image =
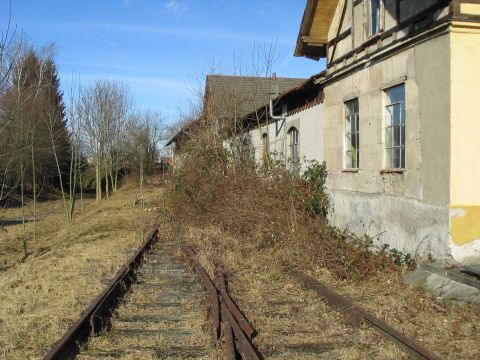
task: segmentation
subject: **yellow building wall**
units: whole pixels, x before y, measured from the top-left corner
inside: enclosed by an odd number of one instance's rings
[[[457,253],[462,248],[469,250],[465,253],[461,253],[461,258],[480,255],[480,24],[468,23],[452,23],[450,47],[451,53],[451,159],[450,184],[450,233],[453,247],[457,247]]]

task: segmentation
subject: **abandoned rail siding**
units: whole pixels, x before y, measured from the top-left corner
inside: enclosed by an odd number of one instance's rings
[[[387,245],[419,257],[466,264],[480,261],[480,228],[478,224],[480,209],[479,168],[471,166],[470,155],[480,152],[480,144],[476,138],[480,126],[477,120],[480,76],[480,2],[453,0],[404,1],[392,0],[308,0],[297,39],[295,56],[326,60],[326,69],[308,79],[238,77],[215,75],[207,75],[203,111],[216,114],[216,131],[221,131],[225,120],[232,111],[230,97],[243,93],[244,100],[234,112],[246,128],[258,163],[273,158],[285,162],[291,172],[300,174],[310,160],[326,162],[328,172],[327,187],[333,206],[330,219],[335,225],[361,235],[368,234],[374,237],[377,245]],[[190,247],[184,244],[181,248],[185,260],[193,266],[206,293],[206,303],[211,321],[210,336],[228,359],[262,359],[264,355],[255,346],[256,331],[228,293],[225,274],[221,268],[216,269],[215,283],[203,267]],[[89,336],[109,327],[109,320],[121,297],[130,286],[146,252],[150,249],[157,236],[157,230],[45,358],[53,359],[78,352],[77,343],[85,342]],[[335,309],[349,314],[354,326],[367,321],[388,339],[392,340],[410,355],[422,359],[440,359],[435,354],[318,281],[298,271],[287,270],[288,274],[305,287],[314,291]],[[131,344],[149,320],[141,318],[129,323],[121,311],[113,320],[113,337],[93,341],[105,347],[104,356],[115,352],[115,336]],[[167,327],[148,330],[157,337],[173,336],[170,355],[179,356],[193,334],[186,327]],[[186,276],[185,269],[147,265],[153,273],[149,279],[168,291]],[[173,262],[175,251],[181,250],[177,242],[158,247],[156,256],[162,264]],[[198,122],[192,122],[169,141],[178,154]],[[164,342],[154,342],[154,346],[137,347],[136,352],[147,351],[153,356],[165,356]],[[212,356],[216,351],[203,344],[191,344],[202,349],[195,357]],[[80,355],[86,359],[102,353],[95,345]],[[192,296],[200,290],[191,283],[187,288]],[[188,323],[188,317],[178,314],[178,322]],[[130,329],[131,324],[137,324],[140,329]],[[175,295],[167,300],[176,304]]]
[[[480,4],[477,0],[383,0],[308,0],[297,39],[295,55],[317,60],[326,59],[326,69],[285,92],[280,92],[278,79],[274,75],[270,88],[263,89],[262,97],[268,92],[273,93],[273,105],[266,102],[243,117],[258,164],[272,158],[285,162],[292,172],[300,173],[310,161],[326,162],[328,174],[326,187],[333,203],[330,218],[334,225],[360,235],[367,234],[373,237],[377,246],[388,246],[422,259],[433,259],[441,262],[466,264],[480,262],[480,188],[478,184],[480,168],[472,163],[474,154],[480,153],[480,143],[477,138],[480,89]],[[229,77],[230,92],[234,92],[238,84]],[[172,139],[173,143],[181,149],[182,140]]]
[[[146,241],[103,291],[88,307],[66,333],[45,356],[45,360],[56,359],[77,358],[86,360],[101,357],[130,355],[145,358],[183,357],[205,359],[218,357],[218,351],[222,349],[226,357],[233,360],[239,358],[256,360],[264,358],[252,342],[257,332],[228,293],[226,277],[222,269],[217,269],[217,287],[197,259],[191,248],[178,242],[164,242],[156,228]],[[366,320],[378,329],[387,339],[393,341],[415,358],[436,360],[440,357],[354,304],[326,286],[300,272],[286,269],[287,273],[308,289],[313,289],[335,310],[350,314],[353,325],[358,326]],[[211,331],[204,333],[203,319],[200,302],[204,296],[211,322]],[[185,266],[187,262],[192,265],[199,277],[192,277]],[[185,258],[180,260],[176,254],[181,249]],[[199,286],[201,282],[206,292],[203,297]],[[120,303],[128,290],[126,301]],[[318,354],[326,352],[322,348]]]

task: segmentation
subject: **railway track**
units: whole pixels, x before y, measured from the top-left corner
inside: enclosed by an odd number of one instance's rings
[[[256,360],[265,358],[253,344],[257,332],[228,293],[227,279],[222,269],[218,268],[213,280],[201,265],[192,249],[187,246],[180,247],[178,243],[158,241],[158,231],[154,230],[143,245],[119,272],[106,288],[87,308],[67,332],[46,355],[45,359],[77,359],[84,360],[108,358],[149,359],[249,359]],[[317,281],[299,272],[286,269],[287,273],[301,285],[316,292],[329,305],[350,317],[354,326],[366,322],[378,329],[385,338],[392,340],[410,356],[420,359],[440,360],[437,355],[413,341]],[[207,306],[209,321],[205,315],[204,301]]]

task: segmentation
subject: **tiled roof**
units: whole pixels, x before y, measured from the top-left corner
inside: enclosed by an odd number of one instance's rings
[[[272,78],[260,77],[234,76],[220,75],[207,75],[206,79],[204,111],[206,111],[205,107],[209,107],[215,117],[232,118],[235,113],[238,119],[243,119],[246,115],[255,111],[269,102],[270,94],[273,93],[277,96],[295,88],[299,87],[307,81],[307,79],[278,77],[274,80]],[[187,132],[188,128],[193,127],[198,121],[193,121],[180,130],[173,138],[168,141],[167,146],[177,141],[181,136]]]
[[[297,78],[289,78],[277,77],[275,81],[271,78],[238,76],[208,75],[206,81],[206,88],[207,96],[214,111],[216,116],[227,117],[232,117],[234,113],[240,118],[254,111],[269,101],[269,97],[271,93],[277,95],[285,92],[305,82],[307,79]]]

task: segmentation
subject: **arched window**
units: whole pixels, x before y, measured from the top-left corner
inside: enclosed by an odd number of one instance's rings
[[[298,175],[300,168],[299,139],[299,132],[296,127],[291,127],[288,132],[289,150],[289,167],[291,172]]]
[[[267,133],[263,133],[262,136],[262,155],[264,159],[268,158],[269,154],[269,142],[268,135]]]

